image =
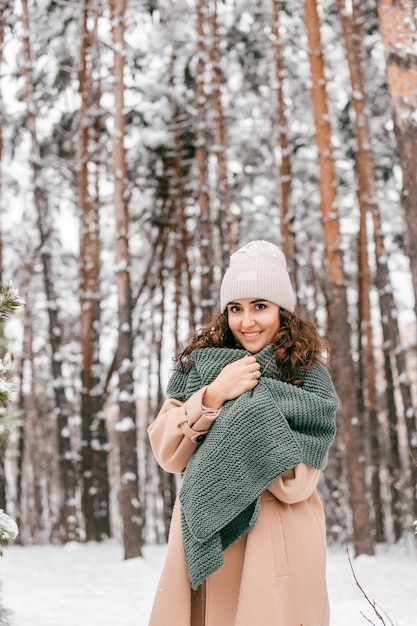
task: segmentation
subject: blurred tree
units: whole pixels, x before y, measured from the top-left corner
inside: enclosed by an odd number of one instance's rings
[[[119,422],[117,428],[120,452],[120,469],[121,473],[120,502],[122,516],[124,552],[126,559],[142,555],[142,540],[143,514],[139,497],[136,420],[136,409],[134,397],[133,378],[132,296],[131,289],[131,261],[129,247],[129,224],[126,157],[124,145],[125,127],[124,96],[125,20],[126,0],[110,0],[109,5],[112,30],[114,61],[114,126],[112,136],[112,155],[114,178],[114,202],[116,229],[115,259],[116,265],[116,281],[118,296],[118,319],[119,327],[118,350],[118,394]]]
[[[295,292],[299,291],[297,285],[298,281],[297,274],[297,259],[295,247],[295,240],[292,225],[294,221],[294,212],[291,206],[291,192],[292,178],[290,152],[288,137],[286,104],[284,92],[285,71],[281,38],[279,30],[279,7],[281,3],[277,0],[272,0],[273,17],[272,24],[272,41],[275,66],[273,72],[273,79],[277,100],[277,112],[275,116],[277,125],[280,152],[279,181],[280,195],[279,199],[282,248],[286,258]]]
[[[410,0],[377,0],[377,7],[380,30],[384,46],[388,84],[394,120],[398,151],[402,172],[402,189],[401,200],[404,211],[407,227],[405,233],[406,250],[410,260],[410,268],[414,286],[415,310],[417,316],[417,247],[415,243],[417,239],[417,179],[415,174],[414,157],[417,146],[417,126],[414,119],[417,106],[417,61],[415,53],[415,44],[417,33],[414,2]]]
[[[348,305],[342,252],[340,246],[340,228],[337,207],[337,185],[332,153],[330,117],[327,102],[323,55],[321,43],[320,26],[316,2],[305,0],[305,16],[309,47],[312,83],[312,101],[314,112],[320,176],[320,191],[328,276],[328,331],[334,357],[335,382],[341,402],[342,432],[345,445],[346,462],[352,512],[353,540],[356,554],[373,554],[374,550],[371,530],[369,509],[366,497],[364,459],[361,438],[360,425],[356,396],[343,381],[355,379],[350,340],[350,328],[348,320]]]
[[[74,464],[74,455],[71,448],[69,422],[70,412],[62,370],[62,355],[63,341],[53,275],[50,242],[52,226],[48,200],[48,193],[41,180],[42,162],[37,134],[37,101],[32,73],[32,59],[30,38],[31,28],[28,1],[22,0],[23,41],[24,63],[23,69],[25,81],[25,101],[27,109],[26,123],[31,142],[31,153],[30,160],[32,172],[33,200],[37,215],[38,234],[40,241],[40,251],[49,324],[49,340],[51,352],[51,366],[57,422],[57,428],[61,490],[63,500],[56,531],[61,542],[79,538],[76,507],[76,472]]]
[[[209,47],[212,43],[208,41],[209,34],[208,4],[202,0],[196,0],[197,62],[195,81],[195,92],[197,116],[196,133],[196,162],[198,173],[198,196],[200,212],[200,238],[201,292],[200,297],[201,319],[202,323],[207,323],[213,314],[213,267],[214,263],[213,246],[212,212],[210,204],[207,144],[208,133],[207,120],[207,110],[210,104],[207,97],[208,91],[206,84],[206,79],[208,71],[207,66],[209,62]]]
[[[80,341],[82,354],[81,397],[82,441],[81,445],[82,501],[86,541],[99,540],[110,535],[109,486],[107,464],[108,447],[104,408],[105,397],[101,379],[101,367],[99,353],[100,323],[100,253],[101,249],[99,216],[100,198],[97,157],[102,133],[100,116],[92,112],[100,110],[100,85],[93,80],[93,71],[98,69],[99,59],[97,55],[97,11],[88,0],[81,2],[82,28],[78,77],[81,105],[78,124],[79,136],[76,170],[80,220]],[[87,26],[90,21],[93,27]]]

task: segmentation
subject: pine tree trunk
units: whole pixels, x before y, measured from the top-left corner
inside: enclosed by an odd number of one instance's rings
[[[190,331],[194,330],[196,325],[196,315],[192,284],[192,273],[189,260],[190,248],[190,238],[187,227],[186,212],[186,202],[185,179],[182,157],[183,148],[182,143],[180,117],[178,107],[174,106],[172,124],[174,137],[175,155],[175,179],[174,183],[175,193],[175,215],[179,217],[176,221],[179,225],[175,248],[176,259],[175,263],[176,269],[176,279],[177,287],[176,291],[175,326],[175,332],[176,354],[180,351],[180,346],[178,340],[178,332],[180,307],[183,281],[185,281],[184,287],[186,295],[186,300],[188,304],[188,321]]]
[[[383,337],[384,364],[387,387],[388,420],[389,432],[389,452],[387,460],[387,468],[391,483],[390,489],[392,510],[394,523],[394,536],[397,541],[400,537],[403,514],[401,503],[403,499],[400,472],[400,458],[397,408],[394,393],[394,384],[391,362],[395,362],[402,401],[403,409],[411,443],[414,439],[412,434],[415,418],[407,366],[397,321],[398,316],[387,266],[387,252],[384,245],[380,215],[376,197],[375,180],[369,121],[366,114],[368,100],[365,85],[363,69],[361,65],[361,44],[364,35],[362,31],[363,17],[362,6],[360,0],[355,0],[352,5],[352,20],[350,26],[350,39],[353,50],[347,47],[349,64],[351,72],[352,88],[356,97],[352,99],[352,105],[355,111],[358,148],[357,163],[360,201],[366,206],[367,213],[372,216],[375,247],[376,284],[381,312],[381,321]],[[417,484],[417,468],[408,460],[412,484]],[[346,31],[349,27],[346,16],[342,22]],[[414,511],[417,516],[417,502],[414,498]],[[342,14],[343,2],[339,0],[339,5]],[[372,433],[377,431],[372,427]]]
[[[36,102],[31,69],[32,65],[30,42],[29,36],[30,30],[30,24],[27,0],[22,0],[23,44],[24,54],[25,98],[27,106],[27,114],[26,123],[31,139],[31,160],[34,204],[37,215],[37,223],[40,240],[41,258],[45,292],[49,322],[49,340],[51,348],[51,365],[57,422],[58,448],[63,500],[61,516],[56,529],[60,540],[65,541],[79,539],[79,530],[77,521],[76,500],[76,487],[77,483],[69,432],[68,422],[70,411],[65,389],[62,368],[62,337],[57,304],[57,299],[54,292],[52,262],[48,238],[52,227],[49,211],[47,192],[41,187],[40,172],[41,164],[39,144],[37,140],[36,119]]]
[[[163,518],[165,530],[164,540],[168,542],[168,536],[176,494],[175,476],[171,473],[166,472],[158,466],[159,488],[163,503]],[[158,378],[158,393],[157,404],[159,408],[163,400],[163,395],[160,377],[162,362],[162,343],[163,327],[165,315],[165,291],[163,283],[163,278],[161,275],[161,292],[160,315],[160,321],[159,328],[156,329],[156,335],[154,343],[155,347],[156,355]]]
[[[361,33],[360,29],[361,17],[354,1],[351,18],[346,12],[344,0],[338,0],[352,91],[351,104],[355,114],[355,125],[357,148],[355,160],[358,185],[357,191],[360,215],[360,223],[358,241],[358,271],[359,350],[364,367],[363,371],[365,384],[358,387],[359,391],[363,395],[362,402],[367,416],[370,460],[369,465],[373,515],[376,541],[380,543],[385,540],[384,515],[381,486],[380,467],[382,463],[382,456],[377,408],[375,359],[374,354],[374,341],[372,329],[370,300],[371,282],[368,255],[368,239],[367,216],[372,214],[376,199],[375,176],[367,111],[367,100],[362,66]]]
[[[384,366],[387,390],[387,403],[389,442],[387,461],[387,468],[390,481],[391,507],[393,523],[394,540],[400,539],[403,527],[406,528],[409,521],[404,520],[403,509],[404,491],[401,476],[401,458],[399,446],[399,429],[398,410],[394,390],[394,381],[392,364],[395,364],[402,401],[402,408],[410,431],[415,420],[415,412],[413,408],[412,397],[404,352],[398,326],[398,312],[394,301],[392,287],[388,271],[387,254],[384,244],[380,214],[378,205],[376,201],[369,207],[373,219],[376,271],[376,284],[378,292],[381,311],[381,321],[383,337]],[[363,39],[363,35],[361,31],[362,19],[362,9],[360,1],[356,0],[353,4],[353,23],[356,27],[355,35],[358,47]],[[417,469],[408,457],[407,464],[410,468],[411,485],[417,485]],[[369,121],[364,117],[360,126],[367,132],[362,144],[369,145]],[[365,109],[367,102],[367,98],[363,98],[357,105]],[[415,517],[417,515],[417,501],[413,497]],[[375,193],[373,188],[373,193],[367,192],[371,198]],[[413,441],[411,433],[408,440]],[[368,176],[364,181],[366,185]]]
[[[309,48],[312,83],[312,94],[320,173],[320,190],[329,286],[328,299],[328,329],[334,360],[334,378],[341,405],[342,433],[344,438],[352,514],[355,554],[373,554],[374,550],[372,541],[369,510],[366,498],[364,463],[360,438],[359,417],[355,397],[351,385],[355,379],[350,342],[350,329],[347,318],[348,307],[342,256],[340,245],[340,232],[337,208],[336,179],[332,155],[331,132],[325,85],[324,66],[316,2],[306,0],[304,6]]]
[[[392,285],[388,270],[388,253],[384,244],[381,221],[378,205],[375,204],[372,212],[376,270],[375,282],[379,297],[383,343],[384,364],[389,442],[388,446],[389,452],[386,463],[390,482],[391,507],[393,521],[394,539],[399,541],[403,529],[410,529],[409,519],[404,519],[404,505],[413,512],[413,519],[417,518],[417,502],[412,493],[411,500],[407,498],[404,488],[405,481],[413,492],[413,485],[417,485],[417,468],[408,455],[405,465],[408,469],[406,482],[402,476],[402,466],[399,439],[399,432],[402,427],[399,418],[399,412],[403,414],[411,450],[417,456],[417,447],[413,434],[416,413],[413,404],[412,394],[405,353],[398,325],[398,311],[394,299]],[[396,398],[396,390],[398,386],[401,398],[400,407]],[[408,505],[402,503],[407,499]]]
[[[273,41],[275,68],[274,82],[276,83],[277,116],[279,140],[280,154],[281,159],[279,173],[280,197],[280,223],[281,229],[282,249],[286,258],[294,288],[297,293],[297,275],[295,241],[294,234],[291,228],[294,218],[294,216],[291,211],[291,175],[292,177],[290,154],[287,133],[287,120],[283,87],[285,71],[282,55],[282,48],[281,39],[279,31],[279,8],[280,2],[277,0],[272,0],[273,17],[272,26]]]
[[[185,299],[188,306],[188,315],[187,320],[190,329],[194,329],[196,324],[196,308],[194,300],[192,282],[193,277],[190,262],[190,237],[187,225],[187,205],[189,201],[185,187],[185,170],[187,166],[183,163],[184,156],[187,152],[187,147],[183,145],[182,129],[186,127],[181,122],[181,112],[177,104],[173,102],[172,113],[172,132],[174,149],[167,150],[163,160],[164,166],[164,175],[167,190],[164,204],[166,217],[165,222],[169,227],[165,235],[161,225],[160,236],[166,240],[161,251],[161,264],[165,263],[164,256],[170,255],[167,248],[172,246],[173,270],[173,275],[175,286],[174,328],[178,329],[181,306]],[[175,55],[173,55],[171,64],[170,81],[171,87],[175,90]],[[179,335],[174,329],[175,350],[176,355],[180,350]]]
[[[98,118],[92,123],[90,112],[91,103],[90,95],[92,76],[92,67],[88,60],[92,58],[91,34],[88,29],[89,1],[84,0],[82,4],[83,25],[82,42],[80,51],[79,86],[81,100],[77,165],[77,182],[80,217],[80,337],[82,355],[81,396],[82,446],[81,450],[82,482],[82,506],[85,524],[85,539],[98,541],[110,535],[109,490],[107,467],[107,440],[104,410],[104,396],[99,375],[100,369],[99,354],[100,302],[100,242],[99,219],[99,190],[96,189],[95,199],[91,197],[89,191],[89,181],[94,187],[94,177],[89,174],[89,157],[90,141],[99,140],[100,136],[90,139],[90,134],[99,123]],[[98,84],[95,88],[99,95]],[[99,111],[99,101],[96,107]]]
[[[410,260],[410,269],[413,283],[416,315],[417,315],[417,181],[415,170],[415,157],[417,145],[417,130],[414,120],[414,116],[417,105],[417,62],[414,52],[416,33],[416,25],[412,0],[379,0],[377,3],[379,26],[384,45],[388,85],[394,120],[394,128],[402,174],[402,186],[401,201],[404,211],[406,226],[404,235],[406,252]],[[409,385],[404,355],[400,349],[395,355],[404,405],[406,426],[411,458],[410,472],[413,508],[413,517],[417,518],[417,468],[413,460],[417,459],[417,444],[415,434],[417,423],[416,414],[411,397],[407,398]]]
[[[19,536],[23,545],[33,543],[49,543],[60,515],[59,504],[56,496],[61,497],[62,485],[59,480],[59,467],[57,467],[57,453],[54,444],[56,437],[56,424],[50,413],[49,398],[45,402],[38,392],[43,382],[35,362],[34,344],[36,332],[34,326],[36,320],[30,307],[26,307],[24,313],[23,351],[21,369],[22,374],[19,395],[19,409],[25,417],[19,435],[16,486],[17,511],[16,520],[19,524]],[[24,291],[29,301],[34,297],[29,288]],[[32,280],[30,267],[29,274]],[[22,379],[25,371],[25,380]]]
[[[110,6],[114,52],[114,129],[112,139],[113,150],[112,154],[114,177],[114,198],[116,229],[116,280],[118,299],[119,340],[118,345],[119,407],[119,422],[117,426],[120,454],[121,483],[120,488],[120,502],[122,515],[124,552],[126,559],[142,555],[142,541],[143,513],[139,499],[137,447],[136,410],[134,398],[133,375],[132,295],[131,291],[129,238],[129,219],[127,201],[127,172],[124,142],[125,121],[124,116],[124,36],[126,0],[110,0]]]
[[[224,81],[221,72],[217,13],[217,4],[218,0],[214,0],[212,4],[211,25],[211,36],[210,58],[212,66],[212,81],[211,98],[213,105],[214,131],[214,139],[218,170],[219,208],[218,212],[219,218],[218,226],[222,248],[222,254],[224,270],[228,266],[230,254],[239,246],[240,216],[233,216],[231,209],[231,193],[228,176],[227,147],[227,135],[226,122],[223,107],[221,86]]]
[[[26,364],[29,360],[29,370],[33,373],[32,333],[32,312],[31,307],[24,307],[23,326],[22,349],[18,371],[19,381],[18,392],[19,396],[18,405],[18,409],[24,416],[23,422],[18,431],[18,440],[16,445],[18,452],[17,456],[15,481],[16,495],[16,509],[14,514],[14,518],[21,532],[23,526],[22,521],[22,510],[23,476],[25,449],[27,445],[26,436],[26,432],[30,432],[30,427],[26,429],[26,424],[28,420],[28,412],[25,405],[25,388],[26,386],[25,375],[27,368]],[[29,273],[30,278],[28,282],[32,281],[33,268]],[[31,384],[31,391],[36,389]],[[32,269],[34,264],[29,264]],[[27,288],[23,291],[27,293]]]
[[[368,427],[367,432],[369,457],[368,470],[370,481],[372,504],[373,522],[375,530],[375,541],[380,544],[386,540],[381,484],[380,469],[383,464],[383,457],[380,442],[380,430],[377,411],[376,382],[376,377],[370,304],[369,296],[371,288],[367,243],[368,237],[366,223],[367,217],[365,204],[359,200],[360,210],[360,226],[358,240],[358,315],[359,345],[360,359],[364,365],[363,370],[364,376],[359,377],[362,383],[359,387],[361,397],[361,403],[364,407],[364,415],[367,419]]]
[[[394,120],[394,128],[397,142],[397,146],[402,172],[402,190],[401,199],[406,221],[405,238],[406,251],[410,259],[410,268],[414,287],[415,305],[415,311],[417,316],[417,182],[415,162],[415,157],[417,145],[417,128],[414,117],[417,106],[417,58],[415,52],[415,44],[417,32],[413,0],[377,0],[377,6],[380,31],[382,36],[385,53],[388,85]]]
[[[205,68],[207,59],[207,47],[205,43],[205,32],[207,5],[203,0],[197,0],[196,7],[198,46],[198,58],[196,74],[196,97],[197,119],[196,158],[198,173],[198,194],[200,210],[200,250],[201,272],[201,293],[200,300],[202,323],[207,323],[212,316],[214,307],[213,292],[213,256],[212,252],[213,248],[211,225],[211,215],[209,195],[208,168],[206,144],[206,137],[207,119],[206,115],[207,99],[204,87]]]

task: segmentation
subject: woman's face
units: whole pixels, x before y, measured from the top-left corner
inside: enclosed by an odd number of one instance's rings
[[[228,324],[231,332],[242,347],[252,353],[258,352],[272,342],[280,326],[280,309],[277,305],[266,300],[258,299],[246,298],[228,303],[227,308]]]

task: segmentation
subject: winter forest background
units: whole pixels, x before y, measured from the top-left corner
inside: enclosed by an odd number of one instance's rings
[[[417,231],[417,49],[416,10],[412,0],[288,0],[155,0],[151,2],[128,0],[0,0],[0,286],[13,282],[25,302],[2,331],[1,349],[15,390],[14,401],[0,415],[0,506],[19,523],[21,545],[97,541],[113,536],[123,544],[125,559],[141,555],[144,544],[165,543],[178,480],[156,467],[145,430],[158,411],[175,354],[190,334],[218,310],[219,281],[233,249],[253,238],[265,238],[283,247],[297,292],[298,311],[314,318],[332,346],[332,374],[341,400],[336,441],[321,481],[330,544],[352,542],[355,555],[373,555],[377,543],[394,543],[413,535],[417,509],[417,359],[416,355]]]

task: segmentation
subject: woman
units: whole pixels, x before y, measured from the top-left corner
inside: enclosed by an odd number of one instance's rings
[[[329,612],[325,574],[325,527],[323,510],[316,487],[335,433],[335,413],[339,402],[324,362],[326,346],[311,322],[294,315],[295,299],[283,254],[274,244],[254,240],[233,254],[221,285],[220,296],[221,314],[209,325],[201,330],[177,358],[177,366],[169,382],[166,400],[148,433],[157,462],[167,471],[185,475],[174,509],[166,560],[148,626],[329,626]]]

